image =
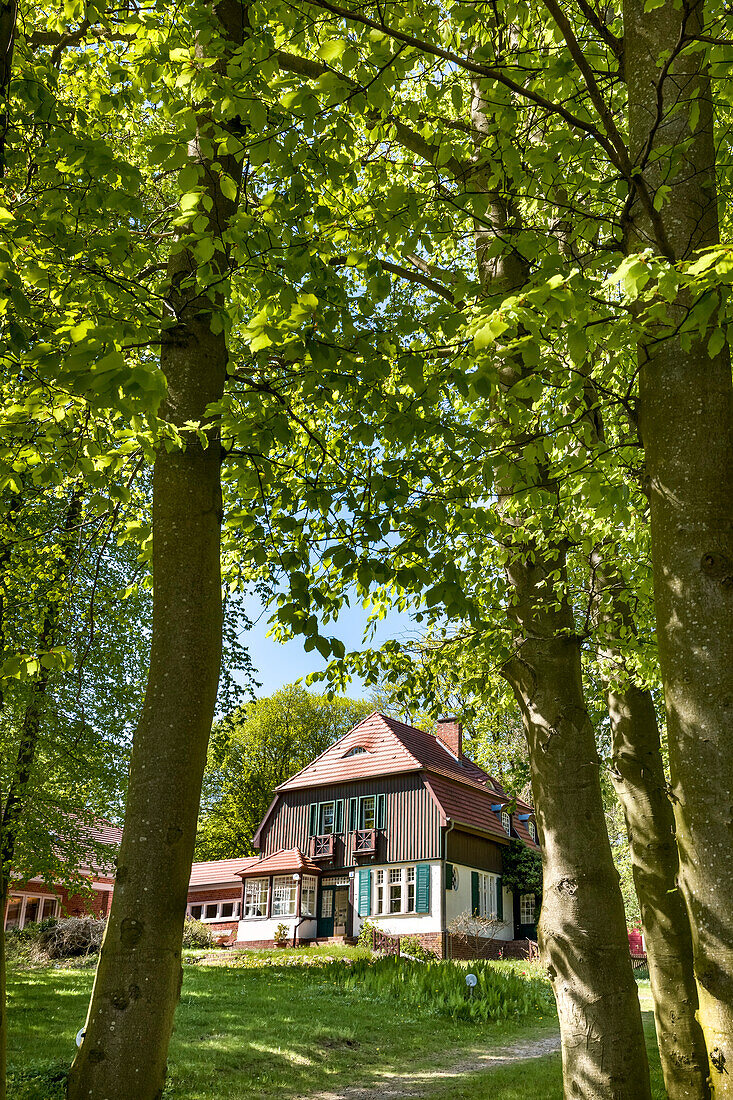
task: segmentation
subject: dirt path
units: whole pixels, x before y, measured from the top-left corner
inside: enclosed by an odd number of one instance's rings
[[[546,1056],[561,1049],[559,1033],[546,1037],[518,1042],[484,1051],[477,1049],[453,1064],[443,1068],[412,1069],[403,1074],[385,1071],[371,1086],[350,1086],[340,1091],[325,1091],[311,1094],[297,1100],[374,1100],[378,1096],[380,1100],[400,1100],[428,1095],[435,1083],[497,1068],[509,1064]]]

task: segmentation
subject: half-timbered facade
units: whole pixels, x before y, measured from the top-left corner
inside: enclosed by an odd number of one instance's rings
[[[515,897],[502,882],[502,854],[513,837],[537,849],[536,823],[531,806],[512,802],[502,786],[463,754],[461,726],[455,719],[440,720],[435,736],[375,712],[279,788],[253,840],[260,857],[242,862],[242,888],[237,940],[240,945],[271,944],[276,926],[284,923],[290,943],[355,936],[367,920],[393,935],[415,935],[442,955],[451,923],[463,914],[484,916],[487,939],[506,943],[535,937],[535,896]]]

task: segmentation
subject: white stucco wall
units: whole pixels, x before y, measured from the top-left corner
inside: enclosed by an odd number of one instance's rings
[[[418,933],[441,932],[441,922],[442,861],[430,862],[430,912],[425,914],[408,913],[402,914],[382,914],[372,913],[368,916],[361,918],[356,914],[356,903],[358,899],[358,883],[354,889],[354,917],[355,927],[354,936],[358,934],[365,919],[394,935],[408,935]],[[370,868],[372,872],[372,908],[374,904],[375,888],[374,871],[382,869],[387,874],[389,867],[385,865]]]
[[[283,923],[288,927],[290,941],[292,942],[293,931],[300,918],[293,916],[289,917],[255,918],[239,920],[237,939],[243,942],[254,942],[262,940],[274,940],[275,932],[279,924]],[[309,940],[316,937],[316,920],[312,918],[304,918],[297,928],[297,940]]]
[[[475,869],[459,864],[453,864],[454,868],[458,875],[458,889],[446,891],[446,923],[448,927],[451,921],[462,914],[471,912],[472,901],[471,880],[471,872]],[[503,908],[504,920],[502,924],[492,930],[494,938],[504,940],[512,940],[514,935],[513,928],[513,896],[511,890],[503,889]]]

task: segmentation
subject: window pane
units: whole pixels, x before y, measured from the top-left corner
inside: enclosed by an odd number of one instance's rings
[[[8,905],[5,926],[7,928],[14,928],[19,926],[22,903],[22,898],[18,897],[10,897]]]
[[[221,914],[220,914],[222,918],[228,918],[232,917],[234,910],[234,902],[223,902],[221,908]]]
[[[321,805],[320,820],[320,834],[328,834],[333,833],[334,829],[335,806],[335,802],[328,802]]]
[[[197,904],[190,907],[190,914],[193,919],[200,920],[201,918],[203,908],[201,904]]]
[[[42,914],[41,920],[45,920],[54,917],[57,912],[57,902],[55,898],[47,898],[43,899]]]
[[[24,919],[24,925],[38,921],[40,912],[41,901],[41,897],[32,897],[30,896],[26,898],[26,905]]]
[[[217,903],[210,903],[205,906],[205,919],[212,919],[216,918],[218,906]]]
[[[267,915],[268,893],[269,880],[264,878],[246,880],[244,917],[263,917]]]
[[[291,876],[280,876],[273,879],[272,917],[295,915],[296,899],[296,885]]]
[[[361,799],[360,818],[360,829],[375,829],[375,809],[376,801],[375,796],[369,796]]]

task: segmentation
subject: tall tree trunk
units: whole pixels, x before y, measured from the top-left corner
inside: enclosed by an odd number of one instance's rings
[[[606,827],[594,730],[588,714],[583,691],[580,648],[571,611],[564,594],[567,579],[565,557],[560,547],[521,544],[521,536],[511,545],[507,574],[510,586],[510,614],[516,623],[516,651],[502,670],[520,706],[529,748],[533,794],[542,842],[544,889],[538,932],[541,951],[548,968],[557,1005],[561,1031],[564,1089],[567,1100],[646,1100],[651,1097],[647,1057],[636,984],[632,972],[622,897]],[[516,217],[503,196],[491,195],[488,220],[474,229],[480,283],[488,295],[517,292],[528,280],[528,265],[514,248],[506,246],[516,235]],[[473,83],[472,116],[479,156],[490,127],[479,81]],[[521,360],[502,364],[502,379],[509,387],[525,369]],[[492,248],[498,235],[506,243],[502,258],[495,259]],[[487,191],[486,179],[479,168],[471,182]],[[510,497],[516,485],[502,485],[497,491]]]
[[[733,1097],[733,813],[733,724],[730,717],[733,698],[733,395],[728,348],[710,358],[705,335],[686,347],[677,338],[651,339],[640,348],[640,425],[649,482],[656,620],[665,705],[680,868],[679,879],[690,917],[700,1006],[699,1014],[709,1054],[711,1079],[715,1100]],[[650,226],[635,202],[628,232],[629,252],[649,245],[678,261],[719,240],[711,91],[699,50],[679,49],[686,35],[693,39],[703,28],[703,2],[675,5],[671,0],[648,12],[642,0],[626,0],[624,11],[631,150],[651,193],[662,182],[671,189],[660,209],[661,228]],[[679,321],[690,303],[683,296],[674,306]],[[673,149],[673,163],[662,150]]]
[[[169,1041],[182,981],[181,945],[203,770],[214,711],[221,660],[222,602],[220,567],[221,489],[219,432],[210,423],[206,448],[192,432],[176,451],[159,447],[153,471],[153,623],[150,668],[143,712],[134,737],[125,820],[112,906],[89,1010],[85,1039],[72,1067],[67,1090],[71,1100],[155,1100],[163,1094]],[[196,287],[196,260],[189,250],[178,251],[170,261],[171,301],[178,323],[164,334],[161,362],[168,384],[168,396],[162,415],[179,428],[189,422],[206,423],[209,407],[223,397],[229,350],[221,327],[222,285],[229,273],[227,243],[215,253],[218,275],[207,292]],[[222,172],[236,180],[241,171],[234,156],[218,154],[210,136],[213,125],[202,113],[190,156],[200,167],[211,236],[221,241],[237,205],[223,196],[219,183]],[[224,0],[216,8],[225,50],[216,65],[224,73],[233,51],[244,41],[246,10],[237,0]],[[239,118],[229,128],[242,132]]]
[[[39,673],[29,686],[30,697],[24,709],[14,765],[0,819],[0,911],[3,927],[0,931],[0,1073],[0,1100],[4,1100],[6,1093],[7,1043],[6,964],[4,924],[18,837],[38,746],[44,709],[48,701],[50,672],[43,664]],[[73,536],[81,515],[82,491],[77,485],[72,490],[61,534],[61,546],[56,568],[52,593],[45,611],[38,642],[38,649],[41,654],[48,652],[57,643],[65,580],[69,571],[74,543]],[[11,561],[10,539],[5,564],[9,566]],[[17,507],[18,497],[13,505]]]
[[[654,1005],[657,1036],[666,1091],[670,1100],[706,1100],[710,1095],[707,1052],[703,1033],[697,1018],[698,998],[694,972],[691,930],[685,903],[677,884],[679,862],[675,836],[675,822],[662,760],[659,730],[652,693],[634,681],[614,640],[614,623],[620,625],[629,637],[634,630],[621,579],[605,565],[600,552],[592,555],[596,587],[607,601],[608,614],[603,616],[600,671],[607,697],[612,740],[613,784],[624,814],[631,855],[634,884],[640,904]]]

